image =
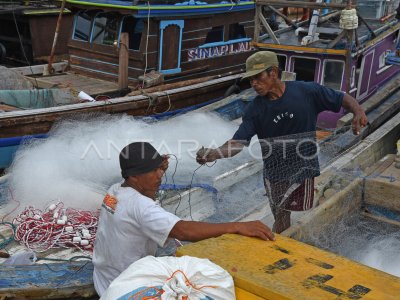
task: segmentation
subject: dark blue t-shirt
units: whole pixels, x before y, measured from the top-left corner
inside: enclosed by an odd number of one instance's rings
[[[244,114],[242,123],[232,139],[248,143],[255,134],[259,138],[264,160],[265,176],[272,180],[281,180],[291,176],[290,181],[300,182],[305,178],[311,178],[319,175],[318,157],[312,154],[316,151],[315,144],[307,142],[307,140],[315,141],[315,136],[317,117],[320,112],[327,110],[338,112],[342,106],[343,92],[336,91],[313,82],[287,81],[285,91],[281,97],[275,100],[270,100],[263,96],[258,96],[248,106]],[[275,142],[278,136],[280,142]],[[285,141],[280,141],[283,136]]]

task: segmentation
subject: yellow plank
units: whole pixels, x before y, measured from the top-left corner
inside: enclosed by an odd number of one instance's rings
[[[236,299],[239,300],[243,299],[244,300],[264,300],[264,298],[262,298],[253,294],[250,293],[245,290],[238,287],[235,287],[235,291]]]
[[[178,249],[177,256],[186,255],[203,258],[207,258],[227,270],[233,277],[236,287],[264,299],[327,299],[372,299],[376,300],[383,299],[399,299],[400,291],[400,278],[385,273],[331,253],[286,237],[278,235],[276,242],[269,242],[237,235],[225,235],[220,237],[186,245]],[[243,297],[237,299],[249,299]]]

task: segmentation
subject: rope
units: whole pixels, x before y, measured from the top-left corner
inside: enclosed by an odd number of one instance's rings
[[[26,246],[29,250],[33,250],[37,252],[44,252],[50,249],[59,248],[68,248],[75,247],[82,251],[92,251],[93,249],[98,220],[98,214],[90,211],[86,211],[69,208],[65,208],[61,201],[56,204],[52,204],[44,211],[36,209],[32,206],[28,207],[13,220],[13,224],[17,227],[15,233],[15,240]]]
[[[357,29],[358,27],[358,18],[357,14],[356,9],[345,9],[341,11],[339,27],[343,29],[348,30]]]
[[[161,184],[160,187],[161,190],[174,190],[187,189],[193,187],[198,187],[204,189],[213,193],[216,194],[218,193],[218,190],[212,186],[208,184],[191,184],[186,185],[172,184]]]

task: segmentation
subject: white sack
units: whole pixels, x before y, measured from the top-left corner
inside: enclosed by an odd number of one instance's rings
[[[189,256],[177,257],[158,257],[148,256],[133,263],[113,281],[100,300],[120,300],[135,299],[140,300],[144,297],[155,296],[154,299],[170,300],[174,299],[185,300],[226,300],[235,299],[234,285],[233,280],[229,273],[217,265],[211,262],[207,259],[201,259]]]

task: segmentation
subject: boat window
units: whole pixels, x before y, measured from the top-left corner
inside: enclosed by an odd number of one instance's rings
[[[133,16],[129,16],[124,18],[122,26],[122,32],[128,32],[129,34],[129,49],[134,50],[139,50],[143,31],[144,29],[144,24],[143,19],[134,18]]]
[[[387,55],[391,52],[391,50],[387,50],[382,53],[381,54],[379,57],[379,69],[381,69],[385,67],[386,67],[386,59]]]
[[[353,88],[355,85],[355,81],[356,67],[354,66],[352,66],[351,73],[350,87]]]
[[[323,85],[337,90],[340,90],[342,81],[344,66],[344,62],[340,61],[336,61],[326,60],[324,64]]]
[[[117,42],[118,36],[118,23],[119,25],[118,19],[115,15],[109,14],[102,14],[97,15],[94,21],[92,37],[92,42],[94,43],[106,45],[113,45],[116,40]]]
[[[293,70],[296,74],[296,80],[303,81],[312,81],[316,80],[318,72],[318,61],[315,59],[296,57],[293,58],[294,65]]]
[[[89,41],[91,29],[92,17],[88,12],[84,11],[76,15],[75,18],[74,28],[73,39],[83,41]]]
[[[245,38],[247,37],[244,28],[244,26],[238,23],[234,23],[236,24],[230,24],[229,27],[229,40],[233,40]]]
[[[286,66],[286,62],[287,58],[285,55],[277,55],[279,66],[279,67],[281,70],[285,70]]]
[[[205,42],[205,44],[219,42],[223,42],[224,40],[224,36],[223,34],[224,30],[224,26],[215,26],[217,27],[212,27],[212,28],[208,33]]]

